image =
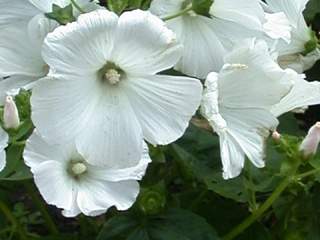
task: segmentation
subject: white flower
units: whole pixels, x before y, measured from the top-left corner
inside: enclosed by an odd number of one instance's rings
[[[145,173],[147,166],[150,161],[146,144],[144,144],[142,157],[137,166],[129,168],[118,168],[115,166],[97,167],[89,164],[86,160],[84,156],[80,154],[74,146],[70,144],[58,145],[48,145],[35,131],[28,141],[24,153],[24,159],[26,163],[31,169],[36,184],[41,194],[48,204],[54,205],[63,210],[63,215],[67,217],[74,217],[82,212],[84,214],[90,216],[94,216],[102,214],[107,211],[110,207],[114,206],[119,210],[125,210],[131,207],[135,201],[139,191],[139,185],[137,181],[141,179]]]
[[[56,22],[46,18],[44,14],[52,11],[52,4],[54,3],[63,6],[70,4],[70,0],[51,0],[47,1],[41,0],[13,0],[9,1],[5,0],[0,0],[0,100],[3,100],[7,94],[16,94],[20,88],[30,89],[35,81],[45,76],[48,72],[48,67],[41,56],[41,49],[45,36],[57,26]],[[94,5],[87,0],[82,0],[79,4],[84,7],[88,7]]]
[[[269,110],[272,106],[280,101],[290,90],[292,86],[292,76],[291,71],[282,70],[274,61],[268,52],[268,48],[266,42],[251,40],[243,43],[232,51],[225,59],[226,63],[222,70],[218,73],[210,73],[206,81],[206,88],[203,99],[202,108],[202,113],[207,119],[220,138],[221,156],[223,167],[223,178],[228,179],[238,176],[243,168],[246,155],[253,164],[258,167],[264,167],[264,145],[265,137],[269,135],[269,130],[274,130],[278,123],[277,119],[273,116]]]
[[[166,28],[161,20],[149,13],[138,10],[124,13],[119,17],[113,13],[106,10],[99,10],[90,13],[81,15],[77,22],[57,28],[54,32],[49,34],[45,42],[43,54],[44,58],[51,68],[48,78],[41,80],[34,89],[31,100],[32,108],[32,119],[41,135],[48,141],[52,143],[63,142],[76,138],[76,144],[81,154],[87,156],[87,161],[93,164],[104,164],[112,162],[125,166],[134,165],[140,160],[143,138],[153,144],[168,144],[182,136],[192,116],[200,105],[202,86],[199,80],[185,77],[176,77],[156,74],[173,66],[180,59],[181,46],[176,43],[175,36],[170,30]]]
[[[6,162],[6,154],[5,149],[8,145],[9,136],[8,135],[1,127],[0,130],[0,171],[1,171],[5,168]]]
[[[317,122],[315,125],[310,128],[307,135],[302,142],[300,146],[300,151],[302,151],[304,155],[304,156],[308,157],[308,156],[316,154],[319,145],[320,139],[320,122]]]
[[[306,46],[315,40],[311,29],[308,27],[303,15],[303,12],[308,1],[309,0],[267,0],[266,10],[270,12],[284,12],[288,19],[290,23],[292,28],[291,37],[291,41],[289,44],[283,41],[280,41],[277,47],[279,54],[279,61],[280,65],[284,68],[291,67],[300,73],[312,67],[315,62],[320,59],[320,51],[317,50],[315,44],[314,47],[315,49],[306,49]],[[306,50],[308,51],[306,54]]]
[[[271,108],[271,112],[277,117],[287,112],[292,111],[296,109],[306,108],[309,106],[320,104],[320,82],[318,81],[309,82],[305,80],[305,75],[292,72],[292,78],[294,81],[294,85],[290,92],[278,103]]]
[[[6,99],[4,107],[4,112],[3,117],[4,127],[7,129],[16,129],[18,128],[20,124],[20,120],[18,110],[16,105],[12,97],[13,96],[7,96]]]
[[[219,71],[223,65],[223,58],[231,44],[244,38],[251,37],[264,32],[277,39],[283,37],[287,39],[290,34],[286,26],[280,28],[282,30],[280,36],[278,36],[279,31],[279,22],[276,31],[270,27],[271,23],[264,26],[270,19],[274,21],[274,17],[266,18],[262,8],[257,0],[215,0],[211,7],[210,12],[211,18],[195,14],[193,11],[187,13],[180,17],[167,21],[168,27],[172,29],[177,35],[178,40],[182,42],[184,46],[183,54],[182,58],[174,68],[188,75],[200,78],[205,78],[209,72],[215,71]],[[180,0],[153,0],[150,7],[151,12],[161,17],[166,17],[180,11],[186,7],[190,1]],[[282,23],[284,21],[281,17]],[[279,14],[277,18],[279,20]]]

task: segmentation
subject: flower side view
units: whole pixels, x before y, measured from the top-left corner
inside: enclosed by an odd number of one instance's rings
[[[270,108],[281,100],[289,92],[292,87],[294,75],[292,70],[282,70],[269,54],[267,44],[263,41],[248,40],[238,47],[235,48],[230,54],[226,56],[224,68],[218,73],[210,73],[205,83],[206,87],[203,98],[202,109],[202,113],[207,119],[220,138],[220,144],[221,158],[223,165],[223,177],[226,179],[233,178],[239,175],[244,165],[245,159],[245,155],[257,167],[261,168],[265,166],[264,157],[264,152],[265,138],[269,135],[269,131],[275,129],[278,124],[277,120],[270,111]]]
[[[90,13],[81,15],[76,22],[58,28],[46,38],[43,50],[43,57],[50,67],[49,77],[41,80],[34,89],[31,100],[32,110],[32,119],[41,136],[51,143],[67,142],[71,139],[75,139],[78,150],[91,164],[115,166],[133,166],[140,160],[143,138],[151,144],[169,144],[182,136],[201,101],[202,86],[199,80],[186,77],[176,77],[156,74],[174,66],[181,56],[181,45],[177,43],[174,35],[159,18],[150,13],[139,10],[125,13],[119,17],[115,14],[106,10],[98,10]]]
[[[26,164],[30,167],[33,174],[35,182],[41,194],[48,204],[51,204],[63,209],[63,215],[67,217],[74,217],[81,213],[90,216],[96,216],[105,213],[110,207],[114,206],[119,210],[126,210],[132,206],[139,192],[139,185],[138,181],[144,176],[147,166],[150,161],[146,144],[143,145],[143,152],[141,160],[136,166],[129,168],[103,168],[90,165],[82,155],[77,150],[73,144],[55,145],[48,145],[35,131],[28,141],[24,153],[24,159]]]
[[[279,43],[276,49],[279,54],[278,60],[280,65],[284,68],[290,67],[300,73],[312,67],[316,61],[320,59],[320,52],[318,48],[318,40],[315,34],[308,26],[304,18],[303,13],[307,4],[309,0],[267,0],[264,7],[267,12],[278,12],[280,11],[286,14],[292,28],[291,41],[289,44],[283,41],[279,41]]]
[[[47,65],[42,58],[41,54],[41,50],[45,36],[59,25],[58,23],[45,17],[45,13],[51,12],[53,3],[63,7],[71,3],[70,0],[51,0],[47,1],[33,0],[11,0],[13,1],[0,0],[0,88],[0,99],[4,99],[7,93],[12,94],[16,94],[20,88],[30,89],[34,85],[35,81],[47,75],[49,70]],[[85,9],[93,9],[97,5],[88,1],[90,0],[82,0],[78,2]],[[75,9],[75,16],[79,14]]]

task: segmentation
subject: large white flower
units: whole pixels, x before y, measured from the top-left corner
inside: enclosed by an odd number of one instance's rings
[[[290,38],[290,29],[282,28],[283,24],[278,24],[276,29],[284,30],[276,32],[272,28],[275,17],[266,18],[264,11],[257,0],[215,0],[211,7],[210,12],[211,18],[195,14],[194,12],[187,13],[180,17],[167,21],[167,25],[177,34],[178,40],[184,44],[183,57],[174,68],[188,75],[197,77],[204,78],[212,71],[219,71],[223,65],[223,58],[227,51],[226,48],[229,48],[228,43],[239,41],[239,39],[245,38],[265,32],[271,36],[277,38]],[[185,0],[153,0],[150,7],[151,12],[161,17],[166,17],[180,11],[186,7],[191,1]],[[284,21],[282,15],[276,14],[278,20]]]
[[[138,10],[122,14],[119,18],[113,13],[106,10],[100,10],[81,15],[78,21],[58,28],[46,38],[43,53],[44,58],[51,68],[48,78],[41,80],[34,89],[31,100],[32,108],[32,119],[40,133],[48,142],[55,143],[65,141],[76,138],[76,144],[80,152],[90,163],[103,165],[111,162],[124,166],[135,165],[141,158],[142,138],[153,144],[168,144],[182,136],[188,125],[190,119],[200,105],[202,86],[199,80],[185,77],[177,77],[155,74],[173,66],[181,56],[181,46],[177,44],[175,36],[164,24],[160,19],[150,13]]]
[[[220,137],[221,157],[223,165],[223,177],[227,179],[235,177],[239,175],[244,165],[245,155],[256,167],[264,167],[264,145],[265,137],[269,135],[269,130],[275,128],[278,123],[277,119],[271,114],[270,109],[273,105],[279,102],[290,91],[295,73],[291,70],[282,70],[269,54],[267,44],[263,41],[257,41],[253,40],[244,42],[241,46],[236,47],[225,59],[226,63],[223,68],[219,73],[210,73],[206,81],[206,88],[203,99],[202,108],[203,114]]]
[[[45,76],[48,72],[48,68],[41,56],[41,49],[45,36],[57,26],[57,23],[46,18],[44,14],[52,11],[52,4],[57,4],[62,7],[70,4],[70,0],[52,0],[48,1],[38,0],[14,0],[8,1],[4,0],[0,0],[0,87],[0,99],[3,99],[7,93],[16,93],[18,89],[22,87],[28,89],[32,87],[34,81]],[[78,3],[86,9],[91,8],[95,5],[87,0],[83,0]]]
[[[132,206],[139,192],[139,185],[137,180],[141,180],[145,173],[147,166],[150,161],[146,144],[144,144],[142,157],[140,161],[136,166],[129,168],[118,168],[115,166],[109,166],[104,168],[91,165],[87,162],[84,156],[80,154],[72,144],[56,145],[48,145],[36,132],[28,139],[24,153],[24,159],[26,163],[31,169],[36,184],[41,194],[48,204],[51,204],[63,209],[63,215],[67,217],[73,217],[81,213],[90,216],[102,215],[106,210],[115,205],[118,210],[125,210]]]
[[[290,67],[300,73],[312,67],[315,62],[320,59],[320,51],[316,48],[316,44],[313,42],[316,41],[315,37],[312,32],[312,30],[308,27],[303,15],[304,10],[308,1],[309,0],[266,0],[267,4],[268,5],[264,5],[266,11],[271,12],[284,12],[289,20],[292,28],[291,38],[291,42],[289,44],[283,41],[279,41],[277,49],[279,53],[279,64],[284,68]],[[314,49],[311,48],[314,44]]]
[[[1,171],[5,168],[6,162],[6,155],[5,148],[7,147],[9,138],[8,134],[1,128],[0,129],[0,171]]]

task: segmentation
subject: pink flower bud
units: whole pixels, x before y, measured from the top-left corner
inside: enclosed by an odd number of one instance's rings
[[[272,133],[272,137],[276,142],[280,141],[281,137],[281,134],[279,132],[275,131]]]
[[[308,156],[313,155],[316,153],[320,140],[320,122],[317,122],[315,125],[310,128],[307,135],[303,141],[300,146],[300,150],[303,152],[304,156]]]
[[[18,112],[17,107],[12,97],[11,96],[7,96],[5,101],[4,110],[3,120],[4,122],[4,127],[7,129],[15,129],[19,127],[20,123],[19,113]]]

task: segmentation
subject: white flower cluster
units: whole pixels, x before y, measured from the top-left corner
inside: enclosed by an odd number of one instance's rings
[[[17,94],[21,88],[32,90],[32,120],[36,129],[27,142],[24,154],[25,163],[31,168],[37,186],[45,201],[62,209],[65,216],[72,217],[82,213],[91,216],[102,214],[113,205],[120,210],[128,209],[134,202],[139,192],[138,180],[142,179],[150,160],[146,142],[155,145],[171,144],[183,135],[190,121],[202,102],[201,112],[220,138],[223,177],[227,179],[238,176],[243,168],[246,156],[257,167],[264,167],[264,147],[266,136],[278,126],[277,117],[286,112],[299,108],[320,103],[320,82],[306,82],[301,72],[312,66],[320,57],[316,37],[308,27],[302,14],[308,0],[268,0],[264,3],[257,0],[215,0],[207,16],[199,15],[190,8],[191,0],[153,0],[149,11],[134,10],[126,12],[119,16],[99,6],[96,2],[87,0],[0,0],[0,99],[8,105],[5,119],[5,128],[16,128],[20,123],[11,95]],[[64,25],[47,16],[58,6],[62,8],[74,4],[73,13],[75,20]],[[8,136],[1,128],[0,135],[0,170],[4,167]],[[162,72],[172,67],[190,77],[166,75]],[[200,81],[206,78],[204,90]],[[170,16],[182,11],[180,15]]]

